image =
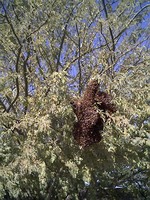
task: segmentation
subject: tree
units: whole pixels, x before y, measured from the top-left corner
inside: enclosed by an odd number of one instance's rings
[[[141,0],[137,2],[133,0],[119,1],[99,0],[75,1],[53,0],[45,1],[41,0],[33,1],[14,0],[9,1],[0,1],[1,50],[0,73],[1,78],[0,83],[0,125],[0,199],[15,199],[19,200],[32,199],[138,199],[147,199],[149,195],[149,150],[150,146],[149,121],[149,72],[149,39],[148,12],[150,5]],[[75,117],[69,101],[74,96],[81,96],[85,87],[91,78],[99,79],[101,91],[106,91],[113,96],[114,103],[117,107],[117,111],[105,125],[102,141],[88,148],[82,149],[75,143],[72,134]]]

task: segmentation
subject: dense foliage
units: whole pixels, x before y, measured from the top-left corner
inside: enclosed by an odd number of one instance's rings
[[[149,5],[143,0],[118,0],[114,1],[110,0],[67,0],[32,0],[28,1],[20,0],[2,0],[0,4],[0,101],[0,199],[28,200],[37,199],[41,200],[60,199],[90,199],[147,199],[150,195],[149,177],[150,145],[150,89],[149,85],[150,69],[149,64],[150,60],[149,43]],[[106,124],[103,133],[103,140],[99,143],[82,150],[75,142],[72,135],[73,125],[76,119],[70,104],[71,97],[81,95],[87,83],[92,78],[97,78],[100,83],[100,89],[112,95],[118,111],[113,114]]]

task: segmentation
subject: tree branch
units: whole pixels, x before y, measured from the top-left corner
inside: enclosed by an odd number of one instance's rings
[[[24,82],[25,90],[24,88],[25,92],[25,101],[26,99],[25,105],[24,112],[26,115],[27,107],[28,107],[27,104],[28,90],[28,86],[27,71],[27,63],[30,56],[30,51],[29,53],[28,51],[27,56],[23,63],[23,72]]]
[[[109,43],[108,43],[106,38],[104,34],[103,35],[102,27],[102,23],[100,23],[100,27],[101,31],[100,29],[101,34],[103,37],[107,45],[106,45],[108,48],[110,52],[111,50],[109,46]]]
[[[115,45],[113,33],[111,28],[109,25],[109,30],[112,42],[113,45],[113,49],[111,50],[115,51]],[[107,21],[108,19],[108,15],[105,3],[105,0],[102,0],[102,5],[103,3],[104,10],[106,17]]]
[[[18,70],[19,66],[19,62],[21,53],[22,46],[20,46],[20,49],[19,47],[18,52],[16,64],[16,71],[17,75],[16,82],[16,87],[17,91],[16,96],[12,102],[9,106],[6,111],[9,112],[11,108],[14,104],[18,98],[19,96],[19,81],[18,76],[19,68]]]
[[[15,10],[15,7],[12,3],[12,8],[16,17],[16,19],[20,22],[21,21],[18,16]]]
[[[43,23],[36,29],[28,35],[27,39],[31,37],[31,36],[37,32],[44,26],[48,23],[49,15],[47,19],[46,19],[44,23]]]
[[[99,46],[94,48],[90,48],[80,55],[80,60],[83,56],[87,55],[87,54],[99,49],[100,49],[107,46],[109,43],[105,43],[107,44],[101,45]],[[79,58],[79,56],[76,57],[72,59],[73,60],[68,63],[66,63],[66,67],[62,70],[64,71],[67,71],[73,63],[75,63]]]
[[[51,13],[46,15],[49,17],[45,20],[46,21],[42,23],[39,27],[29,34],[27,40],[30,36],[31,38],[31,35],[35,34],[37,32],[44,26],[48,23],[49,18],[51,15]],[[56,0],[54,0],[54,1],[51,6],[52,8],[56,2]]]
[[[19,45],[22,46],[20,41],[18,37],[12,24],[7,15],[7,12],[2,2],[0,2],[3,8],[5,14],[4,17],[5,17],[7,21],[10,26],[13,33],[16,38]]]
[[[11,98],[10,100],[9,96],[6,95],[7,100],[10,106],[11,102]],[[12,110],[13,110],[15,114],[17,114],[15,109],[13,105],[12,106]]]
[[[120,37],[126,30],[129,26],[134,20],[138,15],[138,14],[144,10],[146,8],[150,6],[150,4],[149,4],[145,6],[135,14],[133,18],[129,21],[125,28],[123,28],[120,32],[114,39],[114,40],[118,38],[119,37],[120,39]],[[117,43],[119,39],[118,39],[116,43]]]
[[[58,71],[58,67],[60,62],[61,53],[63,48],[64,40],[65,42],[66,33],[68,25],[68,21],[70,20],[67,20],[67,24],[65,26],[64,32],[62,37],[60,46],[59,53],[57,59],[56,71]]]
[[[67,20],[66,23],[64,30],[64,31],[61,41],[59,53],[57,59],[57,70],[58,72],[58,67],[60,63],[61,51],[62,53],[63,46],[65,39],[65,38],[67,34],[67,30],[68,24],[71,18],[71,17],[73,14],[74,9],[76,8],[79,3],[80,5],[80,1],[77,5],[75,5],[71,11]]]
[[[80,60],[81,54],[81,42],[80,35],[77,24],[76,22],[76,29],[78,37],[78,46],[79,50],[78,55],[78,61],[79,75],[79,95],[81,95],[81,91],[82,89],[81,85],[82,75],[81,64]]]
[[[113,64],[114,67],[120,60],[120,58],[121,60],[123,56],[125,56],[132,51],[136,49],[139,45],[145,41],[147,41],[149,37],[147,38],[146,39],[141,41],[135,45],[131,48],[129,49],[119,56]]]
[[[45,81],[46,79],[46,78],[41,65],[40,60],[37,54],[36,53],[36,58],[39,68],[40,73],[42,76]]]
[[[49,67],[47,68],[50,69],[51,73],[53,73],[54,71],[52,67],[54,65],[51,63],[51,60],[49,59],[49,56],[47,55],[47,52],[45,50],[43,46],[41,46],[39,47],[39,52],[41,55],[46,60],[46,62],[48,64]],[[41,49],[40,48],[41,47]],[[43,49],[41,50],[41,49]]]
[[[0,100],[0,105],[3,107],[4,111],[4,113],[7,109],[5,105],[1,99]]]

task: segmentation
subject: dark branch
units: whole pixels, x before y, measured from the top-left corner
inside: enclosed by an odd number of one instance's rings
[[[146,8],[150,6],[150,4],[149,4],[145,6],[135,14],[133,18],[129,21],[125,28],[123,28],[120,32],[114,39],[121,38],[119,37],[127,30],[130,25],[139,14],[141,12]],[[118,42],[119,39],[116,41]]]
[[[7,21],[10,26],[13,33],[16,38],[19,45],[22,46],[20,41],[18,37],[12,24],[8,17],[7,12],[2,2],[0,2],[2,6],[5,13],[4,17],[5,17]]]
[[[81,85],[82,75],[81,64],[80,60],[81,54],[81,42],[80,35],[77,24],[76,25],[76,29],[78,37],[78,46],[79,50],[78,55],[78,61],[79,75],[79,95],[81,95],[82,86]]]
[[[11,98],[10,100],[9,96],[6,95],[7,100],[10,106],[11,102]],[[15,114],[17,114],[15,109],[13,104],[12,106],[12,110],[13,110]]]
[[[8,113],[18,98],[19,96],[19,81],[18,77],[19,67],[19,62],[21,53],[22,45],[18,50],[18,52],[16,64],[16,71],[17,75],[16,82],[16,87],[17,91],[16,96],[12,102],[9,106],[7,110]]]
[[[45,77],[44,71],[43,73],[42,67],[40,61],[40,60],[37,54],[36,55],[36,59],[39,67],[39,71],[45,81],[46,78]]]
[[[112,42],[113,46],[113,51],[115,51],[115,45],[113,33],[111,27],[109,25],[109,30]],[[102,0],[102,5],[103,3],[104,10],[106,17],[106,19],[108,19],[108,15],[107,10],[105,3],[105,0]]]
[[[59,53],[57,59],[57,67],[56,68],[58,72],[58,68],[60,61],[61,54],[63,47],[63,45],[65,40],[66,34],[68,23],[67,21],[67,24],[65,26],[64,32],[62,37],[60,46]],[[68,21],[69,21],[69,20],[68,19]]]
[[[27,39],[31,37],[31,35],[35,34],[37,32],[44,26],[47,24],[49,19],[51,15],[51,13],[46,15],[49,17],[46,19],[44,23],[43,23],[36,29],[31,33],[29,34]],[[54,1],[51,6],[52,8],[56,2],[57,1]]]
[[[110,46],[109,48],[109,43],[107,41],[105,34],[103,34],[102,25],[102,23],[100,23],[100,30],[101,34],[103,37],[106,43],[107,48],[108,46],[109,51],[111,51]]]
[[[24,81],[24,85],[25,89],[24,87],[25,93],[25,101],[26,99],[24,111],[26,113],[28,105],[27,107],[27,103],[28,91],[28,86],[27,71],[27,63],[30,56],[30,52],[28,52],[27,56],[23,63],[23,73]]]
[[[5,113],[6,109],[7,110],[5,105],[1,99],[0,100],[0,104],[3,108]]]

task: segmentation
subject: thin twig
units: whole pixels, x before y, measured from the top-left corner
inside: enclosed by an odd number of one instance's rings
[[[36,29],[28,35],[27,40],[29,38],[37,32],[44,26],[48,23],[49,16],[45,21],[44,23],[43,23]]]
[[[146,8],[150,6],[150,4],[147,5],[142,8],[142,9],[138,11],[128,23],[125,28],[123,28],[120,32],[114,39],[114,40],[118,38],[119,37],[120,39],[120,37],[126,30],[129,26],[134,20],[138,15],[138,14],[144,10]],[[116,43],[117,43],[119,39],[118,39]]]
[[[12,7],[17,20],[20,22],[21,21],[18,16],[15,10],[15,7],[12,3]]]
[[[38,49],[39,49],[39,52],[43,58],[45,59],[49,67],[47,68],[51,70],[51,73],[53,73],[54,70],[53,70],[53,68],[52,68],[53,65],[52,64],[49,58],[49,56],[47,56],[47,52],[45,50],[43,46],[40,46]],[[42,48],[40,49],[40,47]],[[41,50],[41,49],[43,49]]]
[[[37,32],[44,26],[47,24],[49,19],[51,15],[51,14],[52,13],[48,14],[47,15],[48,18],[44,21],[46,22],[44,22],[36,29],[27,36],[29,37]],[[54,1],[51,6],[52,8],[56,2],[56,0],[54,0]]]
[[[90,48],[86,51],[80,55],[80,59],[87,54],[95,51],[96,50],[100,49],[107,46],[109,43],[105,43],[107,44],[101,45],[99,46],[94,48]],[[77,61],[79,58],[79,56],[78,56],[74,58],[71,62],[66,64],[66,66],[63,70],[63,71],[67,71],[73,63]]]
[[[138,43],[133,47],[129,49],[119,56],[113,64],[114,67],[124,55],[125,56],[132,51],[136,49],[139,45],[145,41],[147,41],[149,37],[148,37],[144,40],[143,40]]]

